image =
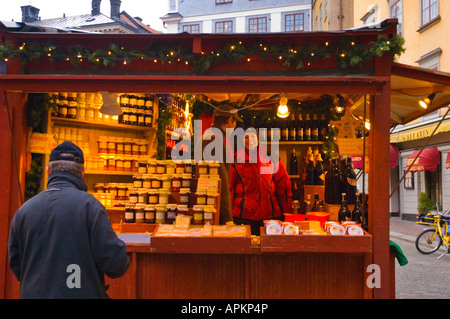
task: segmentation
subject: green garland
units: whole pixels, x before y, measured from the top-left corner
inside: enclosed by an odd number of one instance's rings
[[[306,44],[302,46],[266,45],[260,41],[254,40],[252,44],[247,45],[240,41],[229,43],[216,51],[199,54],[193,53],[191,49],[180,46],[171,46],[159,44],[154,44],[142,50],[131,49],[111,43],[107,49],[92,50],[80,45],[67,47],[49,44],[43,46],[35,43],[24,43],[18,47],[8,41],[0,46],[0,59],[7,61],[16,58],[24,65],[30,62],[36,62],[46,56],[51,63],[65,61],[76,67],[83,61],[88,61],[95,67],[102,65],[106,67],[113,66],[117,63],[129,64],[137,60],[146,60],[164,63],[182,63],[190,65],[193,70],[198,73],[204,73],[214,65],[220,63],[238,63],[246,60],[250,62],[253,57],[259,57],[264,61],[269,60],[273,62],[281,60],[286,67],[294,67],[301,70],[307,64],[313,63],[319,60],[335,56],[337,57],[337,66],[342,69],[349,66],[360,67],[367,61],[390,52],[393,60],[404,52],[404,40],[400,35],[388,40],[384,35],[379,35],[377,41],[366,43],[358,43],[356,37],[344,36],[336,43],[330,43],[326,42],[322,45]]]

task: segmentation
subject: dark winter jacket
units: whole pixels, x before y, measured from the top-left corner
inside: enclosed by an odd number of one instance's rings
[[[20,282],[20,298],[107,298],[104,277],[104,273],[112,278],[120,277],[126,270],[129,264],[129,259],[126,253],[126,244],[118,238],[112,228],[106,211],[102,204],[86,191],[87,187],[82,178],[67,172],[54,172],[49,177],[47,189],[24,203],[16,213],[11,223],[8,247],[9,251],[9,264],[15,276]]]
[[[230,172],[230,189],[232,204],[232,211],[233,217],[255,220],[259,221],[272,218],[281,219],[283,213],[292,213],[292,193],[291,182],[287,172],[282,162],[278,162],[278,170],[274,169],[275,163],[271,162],[269,156],[262,160],[258,154],[255,160],[250,155],[248,151],[243,149],[236,154],[236,162],[233,166]],[[273,174],[263,174],[263,170],[274,172]]]

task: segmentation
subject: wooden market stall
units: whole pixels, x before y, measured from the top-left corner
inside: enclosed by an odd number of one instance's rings
[[[108,294],[114,298],[392,298],[395,289],[389,243],[389,130],[391,126],[391,92],[393,63],[390,53],[370,54],[353,67],[348,59],[363,55],[361,50],[378,45],[380,50],[395,49],[392,43],[396,38],[396,21],[387,20],[377,28],[335,32],[264,34],[259,35],[239,34],[102,35],[70,33],[12,32],[6,29],[0,30],[2,44],[12,43],[7,48],[18,48],[16,58],[1,62],[0,88],[1,92],[0,138],[3,142],[0,157],[5,169],[0,184],[0,298],[15,298],[19,297],[18,284],[7,265],[7,241],[10,221],[23,200],[25,175],[30,163],[30,155],[27,151],[28,128],[26,103],[30,93],[71,92],[185,93],[198,94],[236,93],[245,94],[284,93],[309,95],[338,94],[366,97],[370,104],[367,116],[371,123],[368,154],[370,164],[368,172],[369,214],[368,231],[361,237],[299,236],[295,238],[270,236],[263,233],[257,240],[249,235],[233,238],[174,238],[152,237],[149,244],[128,244],[131,265],[123,277],[109,281]],[[147,138],[153,149],[155,129],[135,129],[113,124],[102,128],[107,131],[121,129],[120,138]],[[370,286],[365,282],[372,273],[371,264],[379,265],[379,284]],[[94,122],[81,127],[96,138],[102,134]],[[19,51],[32,52],[32,46],[39,59],[29,59],[29,55],[21,55]],[[396,65],[401,77],[409,77],[404,67]],[[241,45],[240,58],[233,56],[236,45]],[[306,48],[299,58],[295,49]],[[330,46],[336,50],[330,55]],[[69,46],[75,50],[62,50]]]

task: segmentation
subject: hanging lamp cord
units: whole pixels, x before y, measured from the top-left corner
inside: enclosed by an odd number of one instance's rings
[[[11,149],[13,157],[16,174],[18,184],[19,188],[20,200],[21,206],[23,203],[23,197],[20,179],[19,176],[19,167],[17,159],[15,144],[13,138],[13,130],[9,107],[8,102],[7,95],[6,91],[3,91],[4,95],[4,104],[6,109],[9,127],[9,131],[11,144]]]

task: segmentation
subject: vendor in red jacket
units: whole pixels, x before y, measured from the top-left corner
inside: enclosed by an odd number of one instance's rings
[[[252,235],[259,235],[264,220],[269,219],[283,219],[283,213],[292,213],[292,195],[291,182],[285,167],[280,160],[274,161],[267,154],[267,149],[262,145],[258,145],[257,133],[253,130],[252,134],[247,129],[244,138],[244,143],[245,147],[239,147],[235,155],[235,161],[230,171],[230,192],[231,196],[233,220],[235,224],[242,224],[251,225]]]

